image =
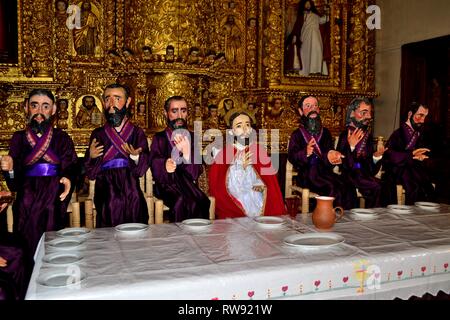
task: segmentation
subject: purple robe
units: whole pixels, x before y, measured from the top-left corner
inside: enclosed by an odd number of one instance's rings
[[[104,155],[94,159],[90,159],[89,148],[86,150],[85,161],[86,175],[91,180],[96,180],[95,185],[95,190],[94,201],[97,213],[96,222],[96,228],[116,226],[123,223],[148,223],[148,208],[142,191],[139,184],[139,177],[143,176],[148,168],[148,164],[149,152],[147,139],[143,130],[132,124],[132,131],[126,142],[135,148],[142,148],[137,165],[131,158],[119,152],[112,159],[122,159],[128,166],[107,169],[101,167],[104,163],[104,156],[111,147],[115,148],[105,129],[110,124],[105,124],[103,127],[97,128],[91,134],[89,146],[95,138],[99,144],[104,146]]]
[[[25,164],[27,158],[32,152],[32,148],[26,137],[26,131],[19,131],[14,133],[10,143],[9,155],[14,159],[14,178],[10,177],[8,173],[4,173],[9,190],[17,193],[16,200],[13,205],[14,221],[14,231],[24,238],[26,245],[27,252],[33,255],[40,238],[44,232],[58,230],[67,226],[68,220],[67,207],[70,201],[76,174],[77,157],[72,140],[69,135],[60,129],[55,128],[49,146],[52,154],[59,158],[58,171],[57,176],[27,176],[26,171],[31,167]],[[64,190],[64,185],[59,182],[62,177],[70,178],[71,182],[71,190],[63,202],[59,199],[60,195]],[[42,156],[37,162],[38,164],[47,163]]]
[[[367,208],[379,207],[381,204],[381,181],[375,177],[381,166],[381,159],[374,164],[373,157],[374,150],[373,145],[373,135],[370,133],[366,133],[362,140],[356,145],[352,152],[347,139],[349,127],[340,134],[338,143],[337,150],[342,153],[345,157],[341,166],[342,175],[356,187],[365,199]]]
[[[417,201],[435,201],[436,197],[434,188],[423,161],[414,160],[412,154],[413,150],[425,147],[423,137],[421,133],[415,131],[404,122],[400,127],[391,134],[386,146],[388,148],[383,157],[383,167],[385,171],[383,178],[386,188],[386,194],[382,194],[386,202],[385,205],[391,204],[397,202],[395,184],[402,184],[405,190],[405,204],[410,205]]]
[[[7,260],[7,267],[0,267],[0,300],[11,299],[22,300],[25,296],[32,268],[32,262],[23,249],[23,245],[20,239],[16,238],[14,235],[4,232],[2,235],[0,231],[0,257],[1,257]]]
[[[316,193],[323,196],[331,196],[335,197],[335,205],[342,206],[345,210],[354,207],[355,191],[349,182],[346,183],[345,178],[337,175],[333,172],[333,165],[327,160],[327,153],[333,149],[333,140],[331,134],[328,129],[323,128],[321,134],[315,136],[320,151],[316,149],[312,155],[307,157],[306,149],[309,139],[305,138],[300,127],[292,133],[289,143],[288,154],[288,159],[298,172],[297,181],[299,186],[307,188]]]
[[[201,191],[197,184],[198,179],[203,170],[202,164],[188,163],[184,163],[178,164],[174,173],[168,173],[165,168],[165,163],[167,159],[171,157],[172,147],[166,131],[162,131],[155,134],[152,141],[150,154],[150,163],[155,184],[155,195],[162,200],[169,209],[169,218],[170,222],[179,222],[189,218],[209,218],[209,211],[210,201],[206,194]],[[191,158],[194,158],[193,134],[191,131]]]

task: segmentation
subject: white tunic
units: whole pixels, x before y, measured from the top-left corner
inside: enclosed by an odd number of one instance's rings
[[[254,186],[260,186],[264,185],[263,181],[258,176],[252,165],[248,165],[244,170],[242,163],[243,155],[244,157],[243,147],[239,144],[234,146],[240,150],[237,152],[234,164],[230,165],[227,177],[227,188],[229,193],[238,200],[245,211],[245,214],[250,217],[260,216],[262,214],[263,206],[263,194],[264,193],[252,190]]]

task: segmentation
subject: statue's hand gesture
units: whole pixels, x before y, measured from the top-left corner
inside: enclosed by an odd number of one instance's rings
[[[103,151],[104,147],[103,145],[99,145],[99,141],[98,143],[95,137],[92,141],[92,142],[89,149],[90,154],[90,158],[93,159],[97,158],[103,155]]]

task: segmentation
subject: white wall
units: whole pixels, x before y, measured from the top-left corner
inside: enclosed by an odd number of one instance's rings
[[[401,45],[434,38],[450,34],[450,0],[377,0],[381,10],[381,29],[376,31],[376,90],[381,94],[375,101],[375,124],[374,129],[375,136],[381,135],[387,138],[399,124],[400,96]]]

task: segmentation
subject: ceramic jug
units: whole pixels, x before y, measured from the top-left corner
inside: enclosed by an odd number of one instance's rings
[[[316,208],[314,210],[312,215],[312,219],[313,223],[317,229],[327,230],[333,227],[334,223],[341,219],[344,214],[344,211],[342,207],[333,208],[333,202],[335,198],[326,196],[317,196],[315,198],[317,202]],[[339,216],[336,216],[336,211],[340,211]]]

